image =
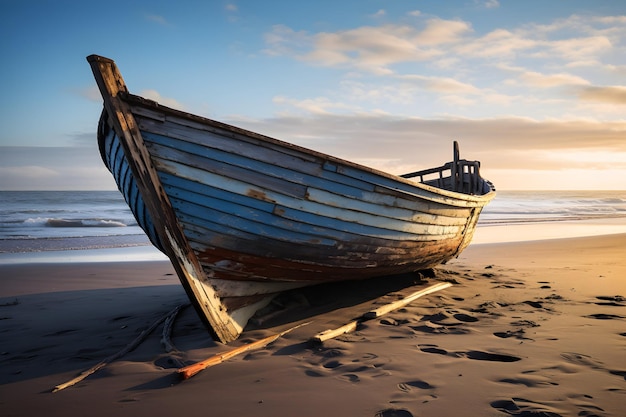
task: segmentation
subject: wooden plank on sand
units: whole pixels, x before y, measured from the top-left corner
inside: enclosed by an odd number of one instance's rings
[[[379,317],[392,311],[403,307],[407,305],[413,301],[418,298],[449,287],[453,285],[448,282],[442,282],[431,286],[413,293],[410,295],[402,299],[397,301],[380,307],[376,309],[369,311],[362,316],[366,319],[371,319]]]
[[[359,323],[371,319],[376,318],[405,306],[420,297],[450,287],[452,283],[438,283],[424,289],[417,291],[402,299],[392,303],[384,305],[378,308],[365,313],[358,318],[340,327],[333,329],[329,329],[319,333],[312,337],[311,340],[316,343],[320,343],[338,336],[354,331]]]
[[[306,322],[293,327],[277,334],[272,335],[251,343],[235,348],[223,353],[214,355],[204,360],[191,365],[179,368],[177,372],[184,379],[188,379],[207,368],[221,363],[235,356],[248,351],[261,348],[271,343],[287,333],[288,333],[302,326],[309,324],[309,322]]]

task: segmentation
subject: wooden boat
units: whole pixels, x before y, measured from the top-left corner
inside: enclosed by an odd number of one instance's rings
[[[169,108],[129,93],[115,63],[108,58],[92,55],[87,57],[104,100],[104,108],[97,131],[101,154],[138,222],[155,246],[168,256],[197,311],[211,332],[219,341],[228,342],[237,338],[252,315],[280,291],[331,281],[362,279],[404,273],[432,267],[456,257],[470,242],[481,210],[496,195],[493,186],[479,175],[479,162],[460,160],[456,142],[453,161],[438,167],[401,176],[392,175],[239,128]]]

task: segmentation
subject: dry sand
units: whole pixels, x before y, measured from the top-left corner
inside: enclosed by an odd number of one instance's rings
[[[192,363],[231,348],[212,342],[191,307],[183,310],[174,324],[173,342],[180,352],[166,353],[161,343],[161,326],[136,349],[70,388],[51,394],[50,389],[122,349],[159,317],[188,300],[167,262],[5,265],[0,267],[0,416],[140,416],[373,416],[390,417],[427,416],[626,416],[626,234],[583,238],[471,246],[458,259],[438,269],[426,284],[416,275],[393,278],[384,284],[352,283],[309,289],[292,295],[287,301],[307,302],[256,327],[251,325],[233,347],[252,341],[308,320],[314,320],[264,348],[232,359],[181,382],[175,373],[177,362]],[[373,305],[389,302],[442,279],[455,282],[452,287],[419,299],[405,308],[362,324],[356,331],[315,346],[306,341],[317,332],[346,323]]]

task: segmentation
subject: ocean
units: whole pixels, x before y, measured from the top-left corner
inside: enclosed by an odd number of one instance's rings
[[[119,192],[115,191],[0,191],[0,255],[37,252],[134,247],[142,247],[148,251],[153,250],[147,238],[139,227]],[[612,219],[626,219],[626,191],[499,191],[495,200],[484,209],[480,219],[477,235],[484,229],[488,228],[501,234],[502,226],[563,223],[572,226],[575,222],[591,221],[605,226],[605,232],[624,231],[623,225],[613,226]]]
[[[0,253],[7,253],[69,250],[78,249],[94,249],[150,245],[149,241],[138,225],[120,193],[116,191],[0,191]]]
[[[604,191],[586,190],[584,191],[498,191],[496,198],[484,209],[479,222],[482,226],[500,224],[528,223],[603,219],[622,218],[626,217],[626,191]]]

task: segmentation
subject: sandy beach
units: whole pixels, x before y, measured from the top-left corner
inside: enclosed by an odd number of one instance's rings
[[[159,318],[188,300],[167,261],[131,262],[68,262],[0,265],[0,415],[7,416],[139,415],[166,416],[375,416],[386,417],[433,416],[623,416],[626,397],[626,233],[602,236],[522,242],[471,245],[459,258],[429,274],[389,278],[383,283],[348,283],[301,290],[281,299],[291,310],[250,325],[240,339],[228,346],[212,342],[192,308],[183,308],[173,325],[172,341],[177,349],[167,354],[161,340],[161,324],[138,347],[77,384],[52,394],[51,389],[121,350]],[[454,286],[421,298],[401,309],[361,324],[356,331],[316,345],[308,341],[317,332],[344,324],[373,307],[390,302],[440,281],[452,282]],[[181,363],[190,364],[310,320],[265,348],[241,355],[203,371],[189,380],[181,381],[175,371]]]

